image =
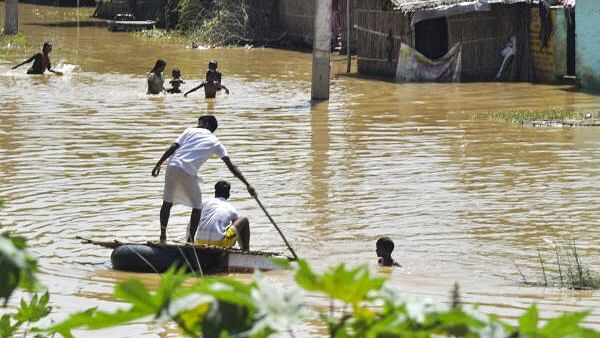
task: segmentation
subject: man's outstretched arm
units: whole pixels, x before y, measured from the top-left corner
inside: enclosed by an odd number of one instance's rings
[[[233,164],[228,156],[225,156],[221,158],[225,163],[232,174],[245,184],[251,196],[256,197],[256,193],[254,189],[247,181],[239,169]]]

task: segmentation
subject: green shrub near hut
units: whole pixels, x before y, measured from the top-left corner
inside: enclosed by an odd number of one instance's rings
[[[224,0],[215,5],[212,1],[202,0],[182,0],[179,4],[179,22],[177,27],[185,35],[197,42],[212,45],[219,45],[242,44],[254,41],[255,35],[251,27],[249,14],[251,8],[246,0]]]

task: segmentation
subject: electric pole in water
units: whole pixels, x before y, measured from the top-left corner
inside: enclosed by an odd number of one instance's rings
[[[16,34],[18,31],[18,0],[5,0],[5,17],[4,34],[9,35]]]
[[[312,100],[327,100],[329,97],[330,71],[331,37],[331,20],[332,0],[314,0],[316,7],[314,27],[313,52],[312,83]]]

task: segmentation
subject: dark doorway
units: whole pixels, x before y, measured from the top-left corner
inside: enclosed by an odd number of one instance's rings
[[[417,50],[424,55],[431,59],[437,59],[445,55],[448,51],[448,26],[446,17],[426,20],[420,22],[415,25],[415,45]]]
[[[565,13],[568,24],[567,29],[567,75],[571,76],[575,76],[576,70],[576,56],[575,45],[576,41],[575,34],[575,11],[572,7],[571,9],[566,9]]]

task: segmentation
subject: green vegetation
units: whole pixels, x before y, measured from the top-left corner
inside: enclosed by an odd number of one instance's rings
[[[538,282],[529,282],[521,272],[525,285],[546,286],[557,287],[569,289],[584,290],[600,289],[600,274],[593,271],[583,264],[575,243],[572,241],[567,250],[562,250],[555,243],[551,243],[553,246],[553,251],[550,256],[550,259],[545,259],[538,247],[538,256],[540,267],[542,280]]]
[[[19,287],[28,290],[34,290],[38,285],[35,275],[37,271],[37,260],[27,252],[25,239],[17,236],[13,236],[8,233],[2,233],[0,236],[0,300],[3,300],[2,307],[6,307],[8,301],[15,290]],[[14,337],[17,333],[21,333],[23,337],[27,336],[28,331],[37,331],[36,337],[49,337],[40,328],[32,327],[32,324],[36,323],[50,313],[51,309],[48,305],[49,297],[47,292],[40,297],[34,293],[29,302],[21,299],[20,303],[15,312],[3,314],[0,318],[0,338]],[[2,200],[0,200],[0,208],[2,205]]]
[[[115,326],[151,316],[160,324],[171,320],[179,327],[183,335],[191,337],[238,337],[261,338],[276,336],[296,337],[297,325],[307,320],[323,327],[323,336],[334,338],[452,337],[555,338],[600,338],[600,332],[583,327],[581,323],[591,311],[566,313],[542,323],[536,305],[532,306],[521,315],[516,326],[509,325],[493,315],[484,315],[474,307],[461,304],[457,285],[453,291],[449,305],[436,303],[422,298],[403,295],[388,287],[384,278],[369,275],[368,267],[348,268],[343,264],[318,274],[303,260],[294,263],[279,261],[283,266],[295,268],[295,286],[284,288],[257,272],[253,282],[245,283],[223,277],[189,278],[184,269],[176,270],[172,268],[163,275],[156,291],[149,290],[140,280],[132,279],[119,283],[115,288],[114,297],[129,304],[128,308],[109,312],[91,309],[73,314],[65,320],[43,328],[34,325],[50,313],[49,296],[47,292],[40,297],[34,293],[29,301],[22,300],[14,312],[0,316],[0,338],[32,335],[36,338],[62,336],[68,338],[73,337],[71,330],[78,328],[93,330]],[[5,303],[16,288],[20,286],[31,290],[35,284],[36,260],[27,253],[24,239],[5,234],[0,237],[0,287]],[[304,302],[303,292],[310,292],[330,299],[329,310],[323,312],[309,308]],[[579,271],[580,280],[585,274],[573,245],[575,274]]]
[[[174,31],[169,31],[162,29],[150,29],[148,30],[135,31],[131,33],[137,38],[141,40],[149,40],[165,42],[183,43],[184,39],[181,35]]]
[[[516,109],[496,112],[489,115],[489,119],[495,121],[517,123],[523,123],[535,121],[552,121],[573,120],[600,119],[600,112],[590,113],[584,113],[579,111],[558,109],[536,110],[522,109]],[[478,115],[480,118],[482,115]]]
[[[217,6],[212,1],[202,0],[181,0],[179,4],[179,22],[177,27],[188,37],[194,41],[203,44],[220,46],[234,44],[242,44],[250,42],[254,39],[254,33],[250,26],[248,13],[250,8],[246,0],[221,0]]]
[[[28,43],[24,35],[20,33],[13,35],[5,35],[3,29],[0,29],[0,58],[7,58],[14,55],[19,54],[23,52],[31,49],[31,47]]]
[[[58,333],[66,337],[72,337],[71,330],[76,328],[97,329],[121,324],[153,315],[158,321],[174,321],[185,336],[193,337],[247,337],[296,336],[296,325],[304,320],[320,321],[328,337],[342,338],[385,337],[502,337],[510,338],[529,337],[545,338],[578,337],[600,337],[600,332],[585,328],[580,324],[590,311],[563,314],[542,324],[536,305],[531,306],[519,319],[517,326],[512,326],[493,316],[484,315],[471,306],[461,306],[457,290],[453,291],[452,305],[439,304],[417,297],[404,296],[387,287],[384,278],[370,276],[367,267],[348,268],[342,264],[321,274],[315,273],[305,261],[299,261],[295,268],[295,287],[285,289],[258,274],[253,282],[243,283],[220,277],[207,277],[196,280],[190,285],[185,285],[185,272],[172,269],[165,273],[156,292],[151,292],[140,281],[130,280],[119,284],[115,290],[115,297],[131,304],[129,309],[112,312],[106,312],[93,309],[74,314],[69,318],[48,328],[47,333]],[[303,290],[319,294],[331,299],[328,312],[318,314],[308,309],[303,301]]]
[[[48,7],[43,9],[37,8],[32,9],[32,13],[36,18],[41,19],[54,19],[59,20],[72,21],[79,17],[80,18],[89,18],[94,11],[94,7],[64,8],[58,8]]]

